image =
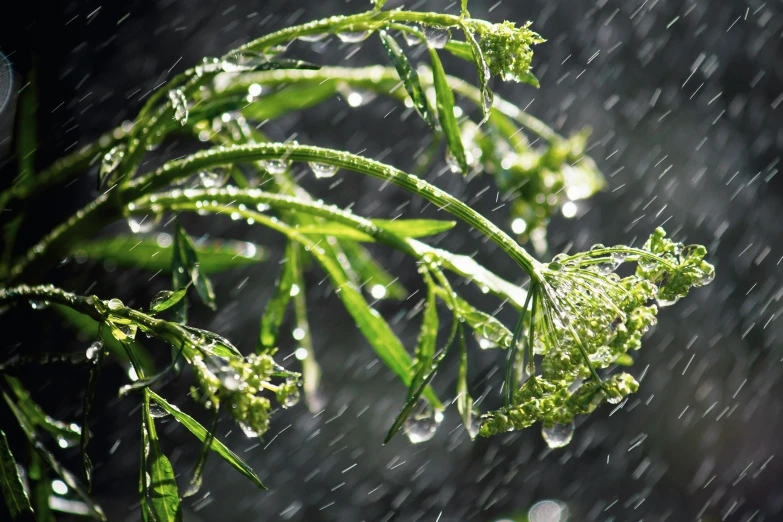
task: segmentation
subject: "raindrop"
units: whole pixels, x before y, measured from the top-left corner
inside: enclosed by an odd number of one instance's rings
[[[171,414],[164,409],[158,404],[150,401],[150,416],[154,418],[163,418]]]
[[[475,337],[478,343],[480,348],[485,350],[495,348],[499,345],[498,344],[484,336],[478,333],[474,333]]]
[[[86,358],[90,360],[96,359],[98,355],[103,348],[103,340],[97,340],[90,345],[86,351]]]
[[[555,423],[549,427],[542,425],[542,436],[544,440],[550,448],[560,448],[569,444],[573,437],[575,428],[573,420],[570,423],[566,424]]]
[[[121,300],[114,298],[108,302],[108,308],[111,310],[117,310],[122,309],[124,305]]]
[[[715,271],[702,271],[702,275],[694,281],[694,286],[699,287],[705,286],[712,282],[715,278]]]
[[[537,503],[531,507],[528,513],[528,520],[531,522],[559,522],[567,518],[567,510],[563,504],[561,503],[549,500],[544,500]]]
[[[656,297],[656,302],[659,307],[666,307],[671,306],[675,304],[679,301],[681,297],[679,296],[675,296],[674,298],[670,299],[664,299],[660,297]]]
[[[445,155],[445,160],[449,169],[453,173],[460,173],[462,169],[458,161],[449,148],[447,148]]]
[[[297,388],[293,388],[293,389],[285,398],[282,403],[282,408],[289,408],[295,406],[299,401],[300,397],[300,393]],[[290,379],[286,381],[286,386],[290,386],[296,382]]]
[[[268,63],[269,61],[264,55],[250,52],[237,52],[223,59],[221,66],[224,71],[229,73],[251,71],[255,70]]]
[[[117,145],[108,151],[104,156],[101,163],[99,177],[102,182],[105,180],[116,170],[123,158],[126,150],[125,145]]]
[[[173,89],[168,92],[168,96],[174,111],[174,119],[183,126],[188,122],[188,112],[187,101],[183,92],[181,89]]]
[[[433,438],[443,419],[443,413],[435,410],[426,399],[419,399],[410,415],[405,421],[403,426],[406,434],[412,443],[419,443],[428,441]]]
[[[159,214],[148,214],[142,217],[136,216],[129,216],[127,219],[128,226],[133,233],[146,233],[151,232],[160,221],[161,217]]]
[[[305,42],[317,42],[322,40],[329,35],[326,33],[316,33],[314,34],[304,35],[297,37],[301,40]]]
[[[348,43],[356,43],[361,42],[367,39],[370,35],[370,31],[358,31],[354,32],[348,31],[337,33],[337,37],[343,42]]]
[[[406,31],[401,32],[408,46],[414,46],[420,44],[422,41],[418,35],[414,33]]]
[[[249,438],[255,438],[259,437],[259,432],[256,431],[248,425],[244,423],[240,422],[239,421],[239,425],[245,435]]]
[[[430,46],[436,49],[440,49],[444,48],[451,38],[451,33],[449,28],[440,26],[426,25],[422,25],[422,31],[426,39]]]
[[[203,171],[199,172],[199,184],[205,188],[220,188],[225,184],[228,178],[228,168],[216,167],[208,171]]]
[[[338,169],[336,166],[330,164],[315,162],[310,162],[309,165],[317,179],[324,179],[333,177],[336,173]]]
[[[288,169],[290,162],[280,159],[273,159],[271,160],[262,161],[261,163],[264,168],[272,174],[282,174]]]
[[[39,310],[45,309],[47,308],[49,304],[47,301],[41,300],[32,300],[29,302],[32,309]]]

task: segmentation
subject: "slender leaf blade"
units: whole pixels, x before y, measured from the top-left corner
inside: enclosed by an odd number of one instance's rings
[[[157,313],[168,309],[174,306],[178,303],[185,297],[187,290],[187,286],[175,291],[171,291],[165,290],[158,293],[153,299],[150,306],[150,312]]]
[[[451,40],[445,45],[444,49],[448,51],[453,55],[461,59],[468,61],[474,61],[472,50],[470,45],[466,42],[459,41],[455,40]]]
[[[456,225],[456,221],[417,219],[401,219],[393,220],[373,219],[372,221],[376,226],[401,237],[414,238],[420,238],[435,235],[450,230]]]
[[[413,395],[423,380],[428,370],[431,368],[436,347],[439,322],[437,309],[435,285],[431,282],[428,286],[428,290],[423,317],[414,358],[414,376],[409,387],[408,395],[408,399]]]
[[[420,115],[431,127],[434,123],[426,96],[420,82],[418,73],[409,60],[394,38],[384,31],[380,31],[379,35],[386,51],[397,72],[417,111]]]
[[[341,223],[325,221],[327,222],[303,226],[296,229],[300,233],[310,235],[321,235],[332,236],[338,238],[364,242],[374,242],[375,238],[368,234],[357,229]]]
[[[460,351],[459,366],[456,391],[457,395],[457,408],[466,429],[471,439],[475,437],[477,433],[477,428],[473,414],[473,400],[469,393],[467,382],[467,375],[468,367],[467,352],[464,329],[460,324],[458,336],[460,344]]]
[[[81,431],[78,426],[68,424],[54,419],[45,413],[36,402],[32,399],[31,395],[18,378],[9,375],[5,375],[5,380],[9,387],[16,397],[18,406],[30,420],[32,424],[43,429],[53,437],[57,439],[61,438],[69,442],[74,442],[78,440],[81,435]]]
[[[144,413],[144,424],[149,445],[149,452],[147,462],[147,468],[150,479],[148,490],[150,505],[158,522],[182,522],[182,514],[177,486],[172,466],[169,460],[161,450],[153,418],[150,413],[149,397],[145,394]]]
[[[377,263],[371,254],[361,245],[353,241],[343,240],[340,245],[351,266],[359,276],[361,280],[360,282],[363,288],[372,288],[377,285],[385,287],[385,294],[383,298],[388,298],[400,300],[408,296],[408,291],[403,285],[399,283],[397,278],[392,275]]]
[[[278,333],[284,319],[287,308],[292,296],[292,290],[295,278],[295,272],[297,264],[297,250],[293,242],[289,241],[286,248],[284,261],[280,277],[273,295],[268,302],[262,318],[259,337],[259,350],[265,351],[274,347],[277,341]]]
[[[179,222],[177,222],[175,243],[178,249],[185,268],[202,302],[213,310],[217,309],[214,291],[211,282],[206,273],[200,270],[199,265],[199,261],[197,252],[191,239]],[[179,284],[174,287],[179,288],[185,285]]]
[[[8,444],[5,432],[0,429],[0,484],[5,502],[12,519],[13,520],[34,520],[32,507],[21,480],[16,462]]]
[[[436,104],[439,121],[451,153],[464,174],[468,174],[469,168],[458,122],[454,112],[455,101],[453,92],[449,86],[445,72],[437,52],[434,48],[429,48],[432,67],[433,81],[436,94]]]
[[[203,426],[190,416],[183,412],[177,407],[171,404],[153,391],[149,390],[150,397],[201,441],[204,442],[208,439],[208,431]],[[221,442],[213,437],[209,447],[224,459],[228,463],[248,479],[254,484],[261,489],[266,489],[254,471],[238,456],[229,449]]]

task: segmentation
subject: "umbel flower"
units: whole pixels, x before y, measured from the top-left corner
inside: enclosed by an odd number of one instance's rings
[[[626,372],[603,379],[598,372],[614,365],[626,365],[631,359],[627,352],[641,349],[643,335],[655,324],[658,307],[671,305],[689,292],[690,288],[706,285],[714,279],[714,267],[705,261],[706,249],[701,246],[685,246],[667,239],[663,229],[658,228],[640,250],[624,246],[608,247],[596,245],[590,251],[570,256],[561,255],[540,271],[539,279],[531,283],[529,294],[530,309],[525,326],[527,333],[521,344],[526,348],[523,356],[526,379],[522,385],[510,392],[507,406],[498,411],[487,413],[482,418],[480,434],[484,436],[525,428],[539,421],[545,426],[570,423],[575,415],[589,413],[605,401],[616,404],[638,389],[637,381]],[[622,278],[615,272],[622,263],[637,263],[635,274]],[[540,374],[535,371],[535,356],[540,356]]]

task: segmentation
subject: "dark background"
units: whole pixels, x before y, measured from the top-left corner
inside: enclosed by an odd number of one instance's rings
[[[633,372],[644,377],[639,393],[617,412],[606,406],[578,423],[573,442],[564,450],[548,451],[536,428],[470,444],[452,407],[434,440],[413,446],[402,436],[382,447],[382,438],[403,398],[404,389],[377,360],[317,270],[308,274],[308,294],[316,354],[324,369],[323,388],[326,410],[314,416],[302,405],[278,415],[263,442],[251,441],[224,421],[220,435],[256,469],[271,491],[259,492],[215,457],[209,460],[203,492],[185,502],[188,520],[488,520],[528,508],[534,501],[551,497],[568,503],[574,520],[783,520],[781,343],[780,218],[783,181],[777,173],[783,140],[783,60],[781,56],[781,2],[561,1],[470,1],[471,14],[491,20],[531,21],[548,42],[537,47],[533,64],[543,88],[497,84],[497,91],[565,134],[591,125],[591,153],[610,182],[607,190],[581,206],[578,220],[555,219],[550,227],[551,255],[565,248],[638,241],[661,223],[679,240],[707,244],[719,275],[714,283],[660,314],[660,324],[648,337]],[[217,56],[240,43],[283,26],[366,9],[367,1],[264,1],[50,2],[33,0],[0,7],[0,46],[21,78],[35,59],[40,77],[38,168],[134,116],[148,90],[207,56]],[[408,169],[427,134],[422,123],[387,116],[394,104],[380,100],[350,113],[338,99],[265,127],[273,138],[282,140],[297,132],[299,142],[351,149]],[[92,424],[97,496],[113,520],[136,520],[138,405],[134,398],[114,399],[125,372],[115,367],[104,373]],[[187,227],[192,233],[251,240],[269,245],[270,262],[216,278],[220,309],[215,315],[194,304],[193,324],[220,332],[248,351],[254,345],[258,321],[275,279],[282,241],[264,231],[226,221],[193,219]],[[48,280],[78,293],[90,292],[141,307],[169,283],[164,277],[67,262],[49,274]],[[0,316],[4,350],[83,350],[89,343],[58,327],[51,313],[15,310]],[[349,173],[339,173],[343,182],[330,190],[309,181],[305,185],[332,203],[356,203],[355,212],[374,217],[397,215],[410,196]],[[86,372],[77,366],[26,373],[26,381],[50,413],[77,421]],[[22,231],[23,247],[95,196],[93,171],[75,183],[46,195],[31,207],[37,218]],[[288,53],[326,64],[358,65],[384,62],[379,45],[371,39],[356,50],[333,39],[320,53],[301,42]],[[468,254],[509,279],[522,280],[510,261],[460,226],[440,244]],[[489,392],[485,405],[498,401],[500,353],[481,352],[472,344],[470,385],[474,398]],[[161,430],[176,470],[186,479],[199,448],[184,429],[169,421]],[[493,181],[485,177],[466,183],[438,167],[425,177],[466,200]],[[378,304],[408,347],[415,340],[418,320],[399,319],[414,302]],[[414,263],[378,249],[386,265],[412,290],[418,288]],[[478,201],[478,209],[506,227],[507,211],[488,199]],[[0,156],[1,184],[7,187],[14,174],[15,158]],[[453,394],[453,366],[435,381],[443,398]],[[409,8],[457,11],[455,4],[426,1]],[[177,156],[184,143],[163,147],[152,162]],[[187,382],[165,387],[164,396],[183,399]],[[465,65],[446,61],[447,71],[473,77]],[[415,218],[424,205],[415,199],[401,211]],[[75,466],[77,449],[58,453]],[[291,352],[294,340],[283,340],[281,356]],[[491,312],[498,303],[486,299],[482,307]]]

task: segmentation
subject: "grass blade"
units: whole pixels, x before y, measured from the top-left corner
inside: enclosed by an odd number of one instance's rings
[[[323,235],[332,236],[338,238],[364,242],[374,242],[376,238],[355,228],[340,223],[332,222],[323,222],[323,223],[301,226],[296,230],[300,233],[310,235]]]
[[[335,81],[327,81],[317,86],[292,84],[262,97],[243,108],[242,113],[246,118],[257,121],[263,121],[277,118],[293,111],[300,111],[318,104],[335,94]]]
[[[94,358],[90,360],[91,366],[84,398],[83,407],[83,414],[82,429],[80,443],[82,455],[82,461],[83,475],[89,492],[90,488],[91,490],[93,465],[87,451],[87,447],[90,437],[88,421],[95,395],[97,381],[104,363],[105,354],[105,350],[101,341],[101,346],[96,352]],[[98,328],[100,329],[102,334],[102,328]]]
[[[458,122],[454,112],[455,101],[453,92],[449,86],[446,75],[435,48],[429,48],[432,67],[433,81],[436,94],[436,103],[439,121],[449,149],[459,167],[466,176],[469,169]]]
[[[285,260],[282,267],[282,271],[274,293],[268,303],[262,318],[259,337],[259,351],[265,351],[272,348],[276,345],[278,333],[285,316],[289,301],[291,300],[297,262],[297,249],[292,241],[289,241],[286,248]]]
[[[169,238],[157,236],[139,238],[135,236],[118,236],[110,238],[104,238],[80,243],[74,250],[77,255],[86,257],[88,260],[99,261],[111,260],[121,267],[145,269],[152,272],[163,271],[167,273],[171,271],[173,247]],[[198,256],[201,271],[211,274],[255,264],[266,260],[268,256],[263,247],[247,242],[214,239],[197,243],[195,249]]]
[[[151,390],[149,390],[150,397],[201,441],[205,442],[209,436],[208,432],[203,426],[190,416],[183,412],[177,407],[171,404]],[[254,471],[238,456],[229,449],[216,438],[213,437],[209,447],[233,467],[257,486],[261,489],[266,489]]]
[[[380,228],[393,233],[401,237],[416,238],[431,236],[450,230],[456,225],[456,221],[417,219],[403,219],[391,220],[375,219],[371,221]]]
[[[394,38],[384,31],[380,31],[379,35],[386,51],[397,72],[417,111],[420,115],[430,126],[434,126],[434,120],[431,113],[426,96],[422,87],[416,70]]]
[[[8,444],[4,430],[0,430],[0,484],[5,502],[12,520],[34,520],[33,511],[30,502],[18,473],[18,467]]]

